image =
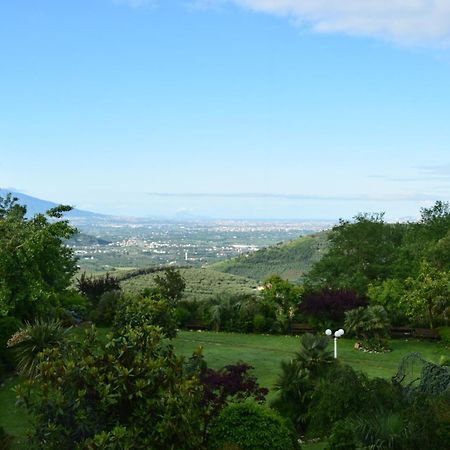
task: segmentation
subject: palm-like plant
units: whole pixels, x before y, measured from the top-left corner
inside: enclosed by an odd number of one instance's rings
[[[381,338],[386,336],[390,324],[387,312],[381,305],[375,305],[367,308],[362,307],[356,308],[346,312],[344,326],[349,333],[353,334],[358,338],[366,339],[373,338]]]
[[[300,366],[302,368],[308,371],[313,375],[315,375],[325,366],[333,362],[333,355],[332,351],[327,349],[330,340],[326,337],[313,335],[309,333],[305,333],[300,340],[300,348],[296,355],[296,359]]]
[[[10,338],[8,345],[16,349],[17,367],[18,372],[25,377],[32,378],[36,377],[38,373],[39,355],[45,349],[59,346],[64,342],[66,334],[68,330],[63,327],[60,321],[55,319],[48,321],[41,319],[36,319],[35,323],[28,323]]]

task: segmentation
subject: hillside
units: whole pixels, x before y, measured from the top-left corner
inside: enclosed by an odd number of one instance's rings
[[[327,232],[320,233],[303,237],[287,242],[261,249],[253,253],[247,254],[211,265],[210,269],[216,270],[221,272],[240,276],[252,279],[260,282],[272,274],[277,274],[293,282],[300,282],[303,274],[308,271],[314,262],[318,261],[326,250],[327,246]]]
[[[179,270],[186,282],[186,286],[184,298],[188,300],[202,300],[217,295],[226,293],[233,294],[250,294],[255,292],[257,285],[256,281],[242,277],[213,270],[202,268],[180,268]],[[121,281],[121,285],[124,291],[137,293],[146,288],[154,285],[153,281],[157,272],[137,276]]]

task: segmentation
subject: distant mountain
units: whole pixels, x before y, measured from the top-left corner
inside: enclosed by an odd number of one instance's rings
[[[31,216],[38,213],[44,213],[48,210],[57,206],[59,204],[50,201],[44,200],[21,193],[22,192],[13,191],[9,189],[0,188],[0,197],[5,197],[9,193],[18,198],[18,202],[23,205],[26,205],[27,209],[27,215]],[[71,219],[92,219],[99,218],[97,219],[108,217],[104,215],[92,212],[81,210],[75,208],[65,215]]]
[[[260,282],[271,275],[276,274],[293,282],[299,282],[307,271],[310,269],[314,262],[318,261],[326,251],[328,247],[327,238],[327,231],[312,235],[306,236],[284,243],[277,244],[257,251],[211,265],[210,268],[219,271],[245,277],[256,280]]]

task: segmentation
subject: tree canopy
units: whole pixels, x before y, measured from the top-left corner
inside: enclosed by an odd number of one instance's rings
[[[44,214],[37,214],[28,219],[26,207],[17,203],[17,199],[8,194],[5,198],[0,197],[0,316],[11,315],[23,319],[30,319],[39,314],[43,314],[56,296],[68,288],[77,269],[76,261],[72,249],[65,244],[65,240],[74,235],[78,231],[68,221],[63,219],[63,214],[71,210],[70,206],[61,205],[49,210]]]

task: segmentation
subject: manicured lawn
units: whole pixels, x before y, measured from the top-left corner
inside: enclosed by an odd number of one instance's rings
[[[256,375],[261,385],[270,388],[272,387],[279,371],[280,360],[290,359],[299,346],[299,337],[287,336],[253,335],[247,335],[235,333],[223,333],[187,331],[180,331],[174,345],[178,353],[182,355],[188,356],[199,346],[203,346],[205,358],[209,365],[216,368],[241,360],[254,366]],[[387,353],[379,354],[364,353],[353,348],[355,340],[342,338],[338,343],[338,358],[343,362],[349,364],[358,370],[365,372],[371,377],[391,378],[396,372],[399,362],[404,355],[414,352],[418,352],[426,359],[433,362],[438,362],[441,355],[446,355],[450,357],[450,351],[440,343],[414,340],[391,340],[393,350]]]
[[[280,361],[290,359],[299,346],[299,337],[286,336],[252,335],[233,333],[196,332],[180,331],[174,342],[177,353],[188,358],[197,347],[203,346],[205,359],[211,367],[217,368],[242,360],[254,366],[254,373],[257,377],[260,384],[270,389],[273,385],[279,371]],[[338,348],[340,360],[351,365],[356,369],[366,372],[369,376],[389,378],[395,374],[400,359],[405,355],[412,352],[418,352],[426,359],[437,363],[441,355],[446,355],[450,358],[450,350],[445,348],[442,343],[412,340],[391,340],[393,351],[388,353],[380,354],[365,353],[353,349],[354,339],[341,339]],[[25,411],[15,405],[16,399],[12,388],[18,381],[18,377],[8,379],[0,388],[0,425],[4,426],[5,430],[16,437],[14,445],[14,449],[27,449],[24,443],[27,426],[27,417]],[[323,447],[321,443],[303,447],[312,450],[319,450]],[[99,333],[103,339],[108,330],[103,328]],[[270,393],[269,398],[274,394]]]

